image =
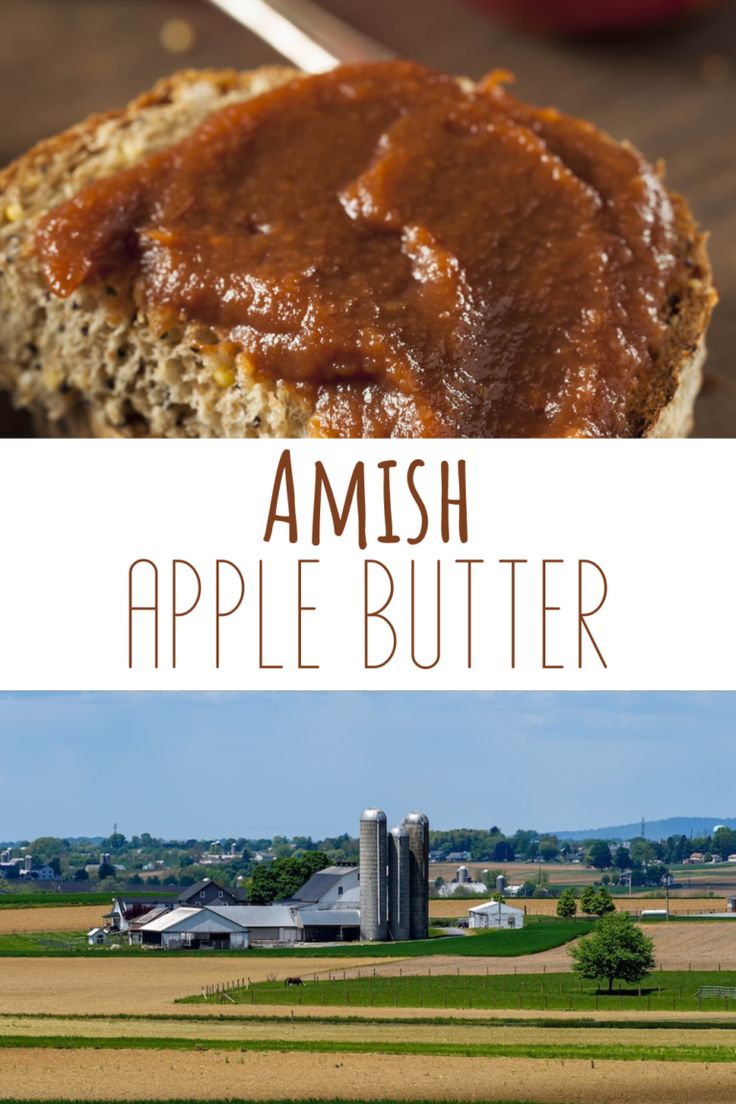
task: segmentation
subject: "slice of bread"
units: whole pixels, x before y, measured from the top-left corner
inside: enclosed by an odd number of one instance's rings
[[[43,214],[78,191],[87,182],[133,164],[147,154],[174,143],[193,130],[212,110],[259,94],[298,76],[293,69],[271,67],[240,74],[233,71],[186,71],[165,79],[122,111],[94,117],[60,135],[41,143],[0,174],[0,388],[9,392],[16,408],[31,411],[38,434],[88,436],[244,437],[301,437],[314,433],[310,403],[291,388],[277,382],[254,380],[239,361],[238,348],[191,324],[161,333],[136,305],[131,288],[123,283],[83,286],[68,299],[55,298],[46,288],[32,249],[34,228]],[[685,436],[690,430],[705,357],[704,334],[715,298],[703,235],[699,234],[685,203],[676,196],[679,242],[689,277],[667,306],[668,335],[656,369],[636,389],[635,436]]]

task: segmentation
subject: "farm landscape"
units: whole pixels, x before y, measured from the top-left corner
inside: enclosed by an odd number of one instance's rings
[[[40,889],[13,908],[13,893],[0,894],[0,1093],[5,1099],[42,1100],[280,1100],[289,1099],[579,1101],[641,1101],[730,1100],[736,1092],[736,1024],[733,999],[698,996],[712,989],[736,991],[736,923],[710,917],[727,904],[719,898],[672,897],[669,919],[640,920],[637,926],[652,939],[656,966],[639,985],[616,984],[612,993],[573,972],[570,949],[603,922],[594,916],[557,917],[559,897],[529,898],[522,931],[430,928],[430,939],[403,943],[357,943],[193,952],[88,945],[83,933],[105,922],[106,905],[63,904],[63,897]],[[455,897],[430,901],[433,920],[458,921],[476,901]],[[615,903],[635,913],[663,899],[624,897]],[[584,866],[589,886],[599,885],[599,872]],[[25,950],[13,955],[14,938]]]
[[[144,833],[24,837],[6,828],[0,863],[0,1099],[7,1101],[327,1102],[484,1101],[511,1104],[733,1104],[736,1092],[736,823],[714,816],[588,832],[438,828],[421,812],[403,812],[392,829],[382,809],[353,807],[352,819],[337,819],[338,834],[231,835],[214,838]],[[401,803],[415,800],[409,777],[401,784]]]

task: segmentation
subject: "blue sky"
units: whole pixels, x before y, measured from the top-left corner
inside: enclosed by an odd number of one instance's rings
[[[66,694],[0,695],[1,802],[0,839],[108,834],[114,821],[127,836],[145,831],[167,837],[259,836],[309,834],[315,837],[354,830],[361,808],[377,803],[395,820],[411,807],[425,809],[435,827],[533,827],[540,830],[593,827],[675,815],[734,815],[736,694],[652,693],[354,694]]]

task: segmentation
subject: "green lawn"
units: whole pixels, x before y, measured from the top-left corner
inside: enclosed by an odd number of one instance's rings
[[[9,890],[0,893],[0,908],[54,907],[88,905],[108,905],[115,894],[113,891],[101,892],[62,893],[51,891],[28,892]],[[168,887],[151,887],[150,891],[144,888],[138,891],[122,893],[126,900],[165,900],[174,898],[179,893]]]
[[[0,956],[48,956],[81,955],[88,957],[96,955],[165,955],[200,954],[237,957],[240,961],[255,957],[351,958],[360,957],[409,957],[431,955],[466,955],[513,956],[535,953],[562,945],[591,930],[592,924],[586,921],[553,921],[540,919],[529,923],[520,931],[485,931],[465,936],[433,937],[428,940],[389,943],[359,944],[352,943],[325,947],[318,946],[271,948],[255,948],[244,951],[167,951],[128,946],[121,937],[119,950],[114,952],[105,947],[89,947],[83,933],[33,933],[0,935]]]
[[[571,1043],[520,1044],[508,1043],[440,1043],[338,1040],[263,1039],[206,1039],[149,1037],[27,1036],[0,1036],[0,1050],[7,1048],[71,1050],[85,1049],[106,1050],[206,1051],[345,1054],[382,1054],[407,1056],[512,1058],[571,1059],[627,1061],[654,1061],[719,1063],[736,1062],[736,1049],[730,1046],[684,1045],[631,1045]]]
[[[235,1003],[322,1006],[463,1008],[565,1010],[587,1011],[596,1010],[694,1011],[701,1010],[736,1012],[736,1000],[697,998],[699,986],[714,985],[736,987],[736,972],[655,972],[638,988],[620,987],[612,995],[599,990],[595,982],[585,981],[572,974],[549,973],[494,976],[453,974],[393,977],[373,977],[368,970],[365,977],[343,980],[340,971],[333,980],[306,981],[302,987],[286,987],[281,982],[261,982],[244,989],[228,990],[228,997]],[[205,997],[195,996],[186,998],[186,1003],[204,1003]],[[216,995],[209,998],[210,1003],[221,999]]]
[[[437,1014],[418,1018],[413,1015],[393,1014],[387,1022],[385,1015],[365,1011],[358,1014],[307,1011],[296,1013],[292,1007],[281,1014],[255,1012],[251,1009],[240,1015],[231,1010],[217,1014],[209,1002],[207,1014],[186,1014],[186,1023],[269,1024],[347,1025],[352,1026],[378,1025],[409,1026],[413,1028],[444,1026],[466,1026],[472,1030],[485,1027],[522,1028],[542,1028],[563,1033],[572,1029],[601,1029],[632,1030],[632,1020],[593,1018],[588,1016],[553,1018],[542,1015],[521,1017],[506,1013],[503,1018]],[[15,1012],[2,1014],[15,1020],[48,1021],[65,1020],[83,1023],[101,1021],[118,1024],[120,1036],[135,1034],[131,1029],[138,1023],[182,1023],[181,1014],[83,1013],[39,1013]],[[690,1017],[676,1018],[637,1018],[634,1025],[638,1031],[657,1030],[720,1031],[727,1030],[736,1031],[736,1017],[729,1013],[721,1013],[719,1019]]]

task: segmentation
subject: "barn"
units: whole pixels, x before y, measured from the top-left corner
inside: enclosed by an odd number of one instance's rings
[[[164,911],[140,928],[140,941],[143,946],[156,947],[167,949],[246,949],[249,944],[248,931],[234,918],[222,913],[236,911],[232,909],[216,911],[208,908],[182,907]]]
[[[205,910],[226,920],[232,921],[248,932],[249,945],[268,944],[288,944],[304,940],[303,927],[298,909],[282,904],[268,905],[240,905],[210,906]]]

